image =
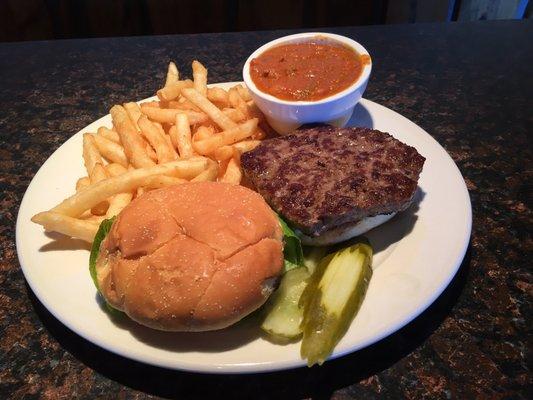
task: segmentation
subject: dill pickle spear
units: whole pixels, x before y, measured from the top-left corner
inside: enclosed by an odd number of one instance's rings
[[[372,255],[372,248],[366,244],[358,243],[330,255],[322,260],[301,297],[304,308],[304,315],[302,323],[303,331],[303,338],[301,348],[301,356],[306,359],[309,366],[316,364],[321,365],[331,353],[350,325],[362,302],[372,273],[371,263]]]
[[[261,326],[263,330],[273,337],[272,339],[280,341],[288,341],[298,338],[302,333],[301,324],[303,317],[303,308],[299,308],[299,299],[307,284],[310,274],[304,266],[291,270],[285,273],[278,288],[269,301],[266,308],[267,312],[266,316]]]

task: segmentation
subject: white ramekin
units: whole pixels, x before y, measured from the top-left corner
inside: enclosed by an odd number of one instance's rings
[[[270,42],[262,46],[252,53],[246,61],[243,70],[243,79],[250,92],[253,99],[259,108],[265,115],[269,123],[277,132],[282,134],[287,133],[306,123],[325,123],[339,127],[343,127],[351,117],[355,106],[362,97],[367,85],[371,72],[371,62],[370,55],[362,45],[355,41],[346,37],[334,34],[317,32],[310,32],[286,36]],[[282,44],[305,42],[313,39],[326,40],[339,42],[353,49],[360,55],[367,55],[370,62],[363,65],[362,73],[352,85],[337,94],[315,101],[292,101],[282,100],[259,90],[251,79],[250,72],[250,61],[269,49]]]

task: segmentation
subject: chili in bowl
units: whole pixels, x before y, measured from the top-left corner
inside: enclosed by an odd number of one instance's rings
[[[371,71],[371,59],[365,48],[355,41],[346,37],[334,34],[313,32],[286,36],[265,44],[254,52],[246,61],[243,71],[244,81],[249,89],[254,101],[264,114],[272,127],[281,134],[289,132],[303,124],[310,123],[326,123],[340,127],[346,124],[353,112],[355,106],[361,98],[366,87]]]

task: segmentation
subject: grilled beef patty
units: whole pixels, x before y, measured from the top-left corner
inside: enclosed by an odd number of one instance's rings
[[[329,126],[320,126],[296,131],[288,135],[264,141],[252,151],[243,154],[241,160],[245,175],[255,188],[286,221],[307,235],[316,237],[329,230],[345,224],[354,223],[366,217],[401,211],[409,206],[416,191],[418,178],[425,160],[415,149],[397,140],[387,133],[365,128],[336,128]]]

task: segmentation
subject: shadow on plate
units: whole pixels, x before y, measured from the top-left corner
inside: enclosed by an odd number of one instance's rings
[[[254,313],[228,328],[217,331],[188,333],[190,332],[169,332],[157,331],[143,326],[128,318],[125,314],[109,312],[104,300],[98,293],[95,298],[100,307],[108,316],[118,328],[127,330],[141,342],[153,347],[175,352],[220,352],[229,350],[240,347],[250,342],[255,340],[261,336],[261,332],[258,313]]]
[[[426,194],[419,186],[415,193],[412,204],[404,211],[396,215],[390,220],[366,233],[365,235],[372,245],[375,254],[382,252],[386,252],[391,246],[397,244],[401,239],[409,234],[413,229],[418,218],[417,213]]]
[[[364,127],[372,129],[374,128],[374,123],[372,118],[370,114],[366,108],[360,103],[358,103],[355,108],[353,113],[347,125],[348,126]]]
[[[82,250],[91,250],[91,245],[85,241],[79,239],[75,239],[61,234],[56,232],[50,232],[46,231],[45,234],[48,238],[52,239],[52,241],[40,247],[39,252],[57,251]]]
[[[260,374],[238,375],[225,375],[199,374],[170,370],[147,365],[127,359],[104,350],[80,337],[56,320],[37,299],[27,285],[27,292],[40,319],[51,335],[68,351],[83,363],[102,375],[133,389],[168,398],[230,398],[234,399],[261,398],[328,398],[337,390],[355,384],[391,367],[421,346],[450,313],[462,291],[469,274],[470,248],[455,278],[437,300],[417,318],[400,330],[375,344],[349,355],[325,363],[322,367],[304,368]]]

